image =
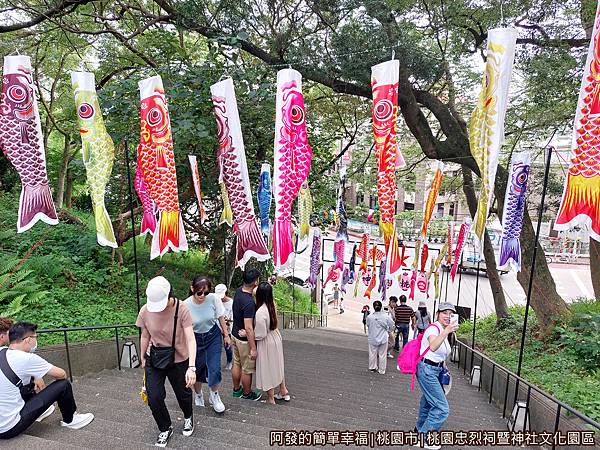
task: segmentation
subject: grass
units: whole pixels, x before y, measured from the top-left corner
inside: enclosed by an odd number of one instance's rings
[[[600,360],[596,356],[600,342],[600,328],[596,328],[596,321],[600,321],[600,300],[580,300],[571,305],[572,317],[557,325],[548,338],[541,335],[535,312],[530,310],[521,371],[522,377],[596,421],[600,421]],[[524,315],[524,307],[514,307],[510,309],[514,321],[501,329],[497,328],[495,314],[477,321],[475,344],[476,348],[498,363],[515,372],[517,368]],[[459,336],[466,339],[470,345],[472,337],[472,322],[464,322],[458,330]],[[593,352],[593,357],[588,356]]]

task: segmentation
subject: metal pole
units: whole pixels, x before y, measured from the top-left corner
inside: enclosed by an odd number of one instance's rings
[[[533,280],[536,266],[537,249],[538,249],[542,218],[548,181],[551,157],[553,148],[552,146],[547,146],[548,151],[546,160],[542,192],[538,216],[537,226],[534,243],[533,256],[528,286],[526,305],[519,355],[517,371],[516,375],[520,378],[521,372],[524,348],[525,343],[529,309],[531,298],[533,284]],[[517,399],[519,381],[517,377],[515,393],[515,402]]]
[[[131,216],[131,225],[133,236],[134,267],[135,273],[136,288],[137,310],[139,312],[141,308],[140,303],[140,290],[139,285],[138,266],[138,262],[136,240],[135,219],[134,215],[133,200],[131,185],[131,179],[129,159],[128,148],[128,141],[129,140],[125,139],[124,144],[124,149],[126,164],[126,170],[128,182],[129,203],[129,207]]]
[[[473,327],[471,347],[472,351],[471,352],[471,364],[470,366],[472,371],[473,365],[474,350],[475,343],[476,325],[476,321],[478,301],[478,295],[480,267],[480,260],[478,260],[477,267],[476,281],[475,300],[474,304],[473,323]],[[485,234],[485,229],[484,232]]]
[[[456,306],[459,306],[460,300],[460,294],[462,278],[462,268],[463,260],[463,256],[461,253],[461,260],[458,267],[459,275],[459,282],[457,295],[457,299]]]
[[[224,283],[227,287],[228,283],[227,270],[227,228],[225,230],[223,245],[224,263]],[[227,226],[225,223],[225,227],[228,227]]]

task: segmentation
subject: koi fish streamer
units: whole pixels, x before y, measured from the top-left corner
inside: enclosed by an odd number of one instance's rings
[[[380,264],[379,277],[379,282],[378,291],[381,295],[382,301],[384,301],[387,297],[387,288],[386,263],[386,258],[384,257],[381,262]]]
[[[396,130],[398,103],[399,60],[390,60],[377,65],[371,68],[371,83],[373,98],[373,127],[377,165],[377,184],[380,213],[380,229],[384,238],[385,246],[387,251],[393,230],[397,189],[396,180],[396,168],[406,166],[399,149],[396,137]]]
[[[377,273],[376,266],[377,261],[378,249],[375,244],[370,251],[370,257],[372,260],[372,267],[369,279],[369,283],[365,292],[364,297],[371,299],[371,294],[376,285],[377,278],[376,273]]]
[[[521,153],[514,153],[511,159],[511,163],[503,211],[503,217],[502,234],[500,242],[500,255],[498,269],[505,269],[509,268],[511,261],[519,272],[521,268],[521,256],[520,239],[525,203],[525,196],[530,168],[531,160],[531,155],[527,152]]]
[[[444,165],[441,161],[437,161],[435,167],[434,178],[431,185],[425,207],[424,211],[424,215],[421,232],[422,239],[426,238],[428,226],[431,219],[432,215],[441,186],[442,180],[443,175]]]
[[[309,236],[310,229],[310,217],[312,213],[313,207],[313,201],[311,193],[308,184],[307,180],[305,180],[300,188],[298,206],[300,222],[299,231],[299,239],[302,240]]]
[[[464,247],[465,242],[471,228],[471,220],[468,216],[461,225],[458,237],[457,238],[456,247],[454,251],[453,264],[450,273],[453,283],[457,272],[459,262],[460,264],[461,257]]]
[[[403,271],[403,273],[398,278],[400,285],[401,289],[404,291],[408,291],[410,288],[410,281],[409,272],[407,271]]]
[[[482,186],[476,215],[474,219],[474,232],[480,253],[483,248],[483,234],[485,230],[488,213],[493,193],[500,149],[504,142],[504,123],[507,106],[508,94],[514,59],[517,34],[516,30],[512,28],[497,28],[488,31],[487,55],[486,67],[478,103],[471,116],[469,127],[469,138],[471,152],[480,169],[482,182]]]
[[[206,211],[204,207],[203,200],[203,196],[201,190],[200,176],[198,168],[197,159],[195,155],[188,155],[188,158],[192,175],[192,179],[197,200],[199,209],[199,215],[200,223],[203,224],[208,219]]]
[[[330,280],[337,281],[344,268],[344,262],[345,240],[336,240],[334,243],[333,253],[334,255],[334,264],[328,269],[328,273],[327,278],[324,284],[325,287]]]
[[[437,257],[431,260],[430,268],[427,278],[428,284],[433,273],[434,278],[434,282],[435,298],[439,298],[440,292],[439,275],[439,271],[442,261],[447,254],[448,250],[448,245],[446,242],[442,247]],[[429,291],[427,291],[428,296],[429,298]]]
[[[263,163],[261,167],[259,185],[257,191],[257,196],[261,227],[262,234],[268,237],[270,229],[270,221],[269,216],[272,198],[270,168],[271,168],[269,164]]]
[[[319,229],[315,229],[313,235],[313,239],[311,251],[310,262],[310,274],[307,282],[310,287],[314,289],[317,284],[317,280],[321,262],[320,260],[321,244],[321,234]]]
[[[353,284],[355,280],[356,276],[355,270],[356,260],[356,254],[357,248],[356,244],[354,244],[351,256],[348,267],[349,269],[349,278],[348,282],[349,284]]]
[[[557,230],[568,230],[576,226],[587,226],[590,230],[590,237],[600,242],[600,142],[598,138],[600,131],[600,4],[598,4],[592,37],[589,47],[582,80],[574,124],[571,147],[572,151],[571,162],[566,181],[559,211],[554,227]]]
[[[348,230],[347,232],[348,220],[344,201],[343,190],[343,186],[340,190],[340,194],[338,198],[337,206],[338,220],[338,229],[336,235],[336,239],[341,239],[348,242]]]
[[[71,79],[77,112],[77,120],[82,142],[82,157],[85,168],[95,220],[97,236],[97,240],[100,245],[118,248],[111,220],[106,209],[104,199],[106,188],[112,169],[115,156],[114,144],[105,127],[95,87],[95,78],[93,73],[85,72],[71,72]]]
[[[58,219],[48,181],[40,118],[34,91],[30,58],[26,56],[5,56],[0,110],[0,145],[4,154],[11,163],[20,177],[22,186],[19,203],[17,226],[17,232],[21,233],[28,230],[40,220],[50,225],[57,225]]]
[[[188,245],[179,206],[175,162],[169,112],[167,106],[162,80],[160,76],[154,76],[138,82],[141,100],[140,121],[140,143],[138,147],[138,161],[147,190],[157,207],[158,212],[157,231],[153,234],[150,259],[163,255],[170,249],[176,252],[188,250]]]
[[[289,258],[293,252],[291,214],[292,203],[298,194],[302,183],[306,180],[310,170],[312,155],[312,148],[308,145],[305,117],[304,99],[302,92],[302,81],[300,73],[292,69],[283,69],[278,72],[277,81],[276,113],[275,130],[273,191],[275,200],[275,217],[273,229],[273,255],[275,268],[279,268],[288,264]]]
[[[217,157],[228,196],[231,202],[234,224],[234,231],[237,237],[236,263],[242,270],[249,259],[254,256],[258,261],[267,261],[270,256],[256,220],[250,187],[245,152],[232,78],[228,78],[211,86],[213,109],[216,118],[219,143],[219,148]]]
[[[428,258],[429,249],[427,244],[424,244],[422,249],[421,256],[421,266],[420,271],[417,277],[416,284],[417,287],[420,292],[424,293],[428,292],[428,288],[429,286],[428,281],[428,277],[425,271]]]
[[[447,240],[447,244],[448,248],[447,251],[446,264],[447,266],[451,266],[452,262],[453,242],[454,226],[453,222],[448,223]]]
[[[225,186],[222,168],[222,164],[218,160],[219,172],[219,184],[221,196],[223,204],[223,210],[220,217],[219,225],[226,223],[230,227],[234,226],[233,218],[233,214],[226,186]]]
[[[142,171],[140,164],[136,164],[136,172],[134,180],[134,188],[142,204],[143,210],[143,215],[141,225],[140,235],[148,234],[154,235],[156,228],[156,206],[149,193],[143,178]]]

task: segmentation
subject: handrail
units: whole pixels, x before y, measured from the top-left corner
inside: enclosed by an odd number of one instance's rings
[[[556,418],[555,429],[558,429],[561,409],[566,410],[588,424],[600,431],[600,424],[593,419],[587,416],[538,387],[505,367],[497,363],[487,356],[471,347],[457,338],[456,343],[465,348],[465,369],[466,371],[467,351],[470,351],[472,355],[477,355],[482,361],[485,360],[492,365],[492,374],[494,374],[497,368],[501,370],[507,374],[507,393],[510,377],[514,378],[516,382],[525,384],[528,389],[528,397],[527,402],[528,404],[531,390],[535,391],[554,403],[558,406]],[[506,410],[507,395],[505,395],[504,402],[504,410]],[[490,397],[489,404],[492,399],[491,387],[490,389]],[[471,358],[471,368],[473,365],[473,358]],[[515,395],[514,401],[517,402],[517,395]],[[460,368],[460,355],[458,362]]]

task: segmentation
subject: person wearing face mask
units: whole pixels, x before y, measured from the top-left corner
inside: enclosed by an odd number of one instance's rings
[[[452,316],[456,311],[455,306],[443,301],[439,306],[435,322],[428,327],[424,332],[421,344],[420,353],[423,357],[417,366],[416,376],[422,391],[418,418],[416,426],[417,432],[424,433],[423,447],[427,449],[438,449],[442,447],[436,444],[430,445],[425,441],[425,434],[431,432],[439,432],[449,415],[449,406],[443,389],[439,380],[439,376],[451,351],[451,347],[448,341],[449,334],[455,332],[458,328],[458,320],[451,320]]]
[[[37,325],[27,322],[15,322],[9,330],[9,347],[0,349],[0,439],[10,439],[20,434],[47,412],[54,402],[58,403],[62,416],[61,426],[71,429],[80,429],[91,423],[95,416],[90,413],[78,414],[71,384],[67,379],[67,374],[63,369],[52,365],[34,353],[37,348]],[[47,375],[57,380],[46,386],[42,378]]]

